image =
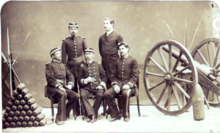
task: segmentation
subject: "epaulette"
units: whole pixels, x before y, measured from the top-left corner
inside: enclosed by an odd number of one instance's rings
[[[51,63],[52,62],[49,62],[44,65],[47,65]]]
[[[60,41],[63,41],[68,38],[68,37],[65,38]],[[70,36],[69,36],[70,37]]]
[[[79,36],[80,37],[84,39],[87,39],[85,37]]]

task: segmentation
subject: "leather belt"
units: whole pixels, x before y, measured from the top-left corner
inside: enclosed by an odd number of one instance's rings
[[[72,61],[74,63],[78,63],[82,61],[82,56],[74,58],[68,58],[68,62],[69,60],[72,64]]]

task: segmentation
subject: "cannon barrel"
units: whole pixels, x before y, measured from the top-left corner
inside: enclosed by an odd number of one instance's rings
[[[200,64],[199,62],[195,61],[193,61],[194,64],[199,71],[201,71],[201,72],[212,80],[213,80],[217,79],[212,75],[212,68],[206,65]],[[172,50],[172,56],[177,59],[178,59],[179,55],[179,52],[173,49]],[[182,55],[180,59],[180,62],[185,63],[189,64],[188,63],[187,58],[186,59],[185,55]],[[169,52],[169,47],[167,46],[163,46],[163,50],[167,52]]]

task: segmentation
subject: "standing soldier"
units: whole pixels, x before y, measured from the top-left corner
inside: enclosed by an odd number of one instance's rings
[[[79,70],[79,83],[81,87],[80,90],[80,95],[88,118],[87,122],[91,122],[93,123],[97,121],[98,115],[98,111],[101,104],[103,100],[104,89],[106,88],[106,84],[105,83],[107,80],[104,69],[102,68],[101,64],[95,61],[93,61],[94,54],[94,50],[92,48],[89,48],[85,49],[85,58],[86,62],[83,62]],[[93,103],[93,108],[90,104],[88,98],[91,94],[95,94],[96,95],[96,99],[94,105]]]
[[[75,78],[75,82],[74,87],[72,90],[78,93],[77,83],[78,75],[78,70],[80,66],[81,63],[82,65],[83,57],[83,52],[86,47],[87,49],[86,41],[85,43],[85,38],[81,37],[82,36],[77,36],[78,30],[78,24],[75,22],[70,22],[68,27],[69,29],[70,36],[63,40],[62,45],[62,63],[65,64],[70,71],[74,76]],[[73,115],[76,116],[80,115],[79,102],[80,101],[78,101],[75,106],[76,106],[74,111],[73,109]]]
[[[46,71],[45,71],[47,83],[47,93],[49,98],[54,98],[57,102],[58,100],[58,111],[56,117],[56,121],[55,121],[57,125],[62,125],[68,116],[68,115],[76,102],[79,98],[79,95],[75,92],[71,90],[73,88],[74,84],[74,78],[73,76],[67,68],[61,62],[61,52],[59,48],[55,48],[51,50],[50,54],[52,58],[52,61],[46,64]],[[66,99],[68,99],[68,103],[66,105]]]
[[[123,113],[124,121],[127,122],[129,121],[128,113],[129,99],[132,94],[135,94],[136,85],[138,78],[138,65],[137,60],[133,57],[129,56],[128,52],[130,51],[129,46],[125,43],[121,43],[118,48],[120,52],[121,58],[116,61],[116,66],[113,73],[111,77],[111,82],[112,88],[109,89],[105,92],[104,97],[111,111],[111,117],[113,117],[109,120],[110,122],[121,119],[121,116],[119,111],[115,102],[115,96],[119,94],[122,94],[122,101]]]

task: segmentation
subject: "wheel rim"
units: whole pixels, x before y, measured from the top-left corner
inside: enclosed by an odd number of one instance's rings
[[[220,55],[220,48],[219,39],[217,38],[209,38],[200,42],[198,46],[196,46],[192,52],[192,57],[201,64],[204,64],[212,68],[213,69],[212,74],[212,75],[220,81],[220,61],[218,58]],[[207,100],[211,106],[217,107],[220,106],[220,96],[217,95],[206,88],[202,86],[202,88]],[[220,87],[220,83],[218,83],[219,89]]]
[[[166,40],[156,44],[148,53],[145,59],[144,70],[144,74],[143,76],[146,93],[153,104],[158,110],[166,114],[171,115],[176,115],[180,114],[184,112],[191,106],[192,102],[192,93],[188,94],[186,90],[182,86],[190,83],[192,86],[190,91],[192,92],[194,87],[198,82],[197,72],[195,67],[193,64],[193,60],[190,54],[184,46],[178,42],[173,40]],[[187,61],[186,65],[178,72],[175,70],[180,67],[181,63],[180,57],[182,57],[184,56]],[[192,78],[188,79],[178,76],[180,75],[188,70],[190,68],[191,72],[189,77]],[[180,52],[176,59],[172,57],[171,51],[172,49]],[[184,97],[188,97],[186,102],[184,104],[184,98],[181,105],[180,95],[184,95]],[[167,46],[169,49],[168,53],[163,50],[163,46]],[[177,107],[171,105],[171,101],[176,101]],[[158,68],[160,70],[154,70],[154,68]],[[161,102],[162,98],[165,102],[163,103]],[[167,95],[167,99],[166,96],[164,96]]]

